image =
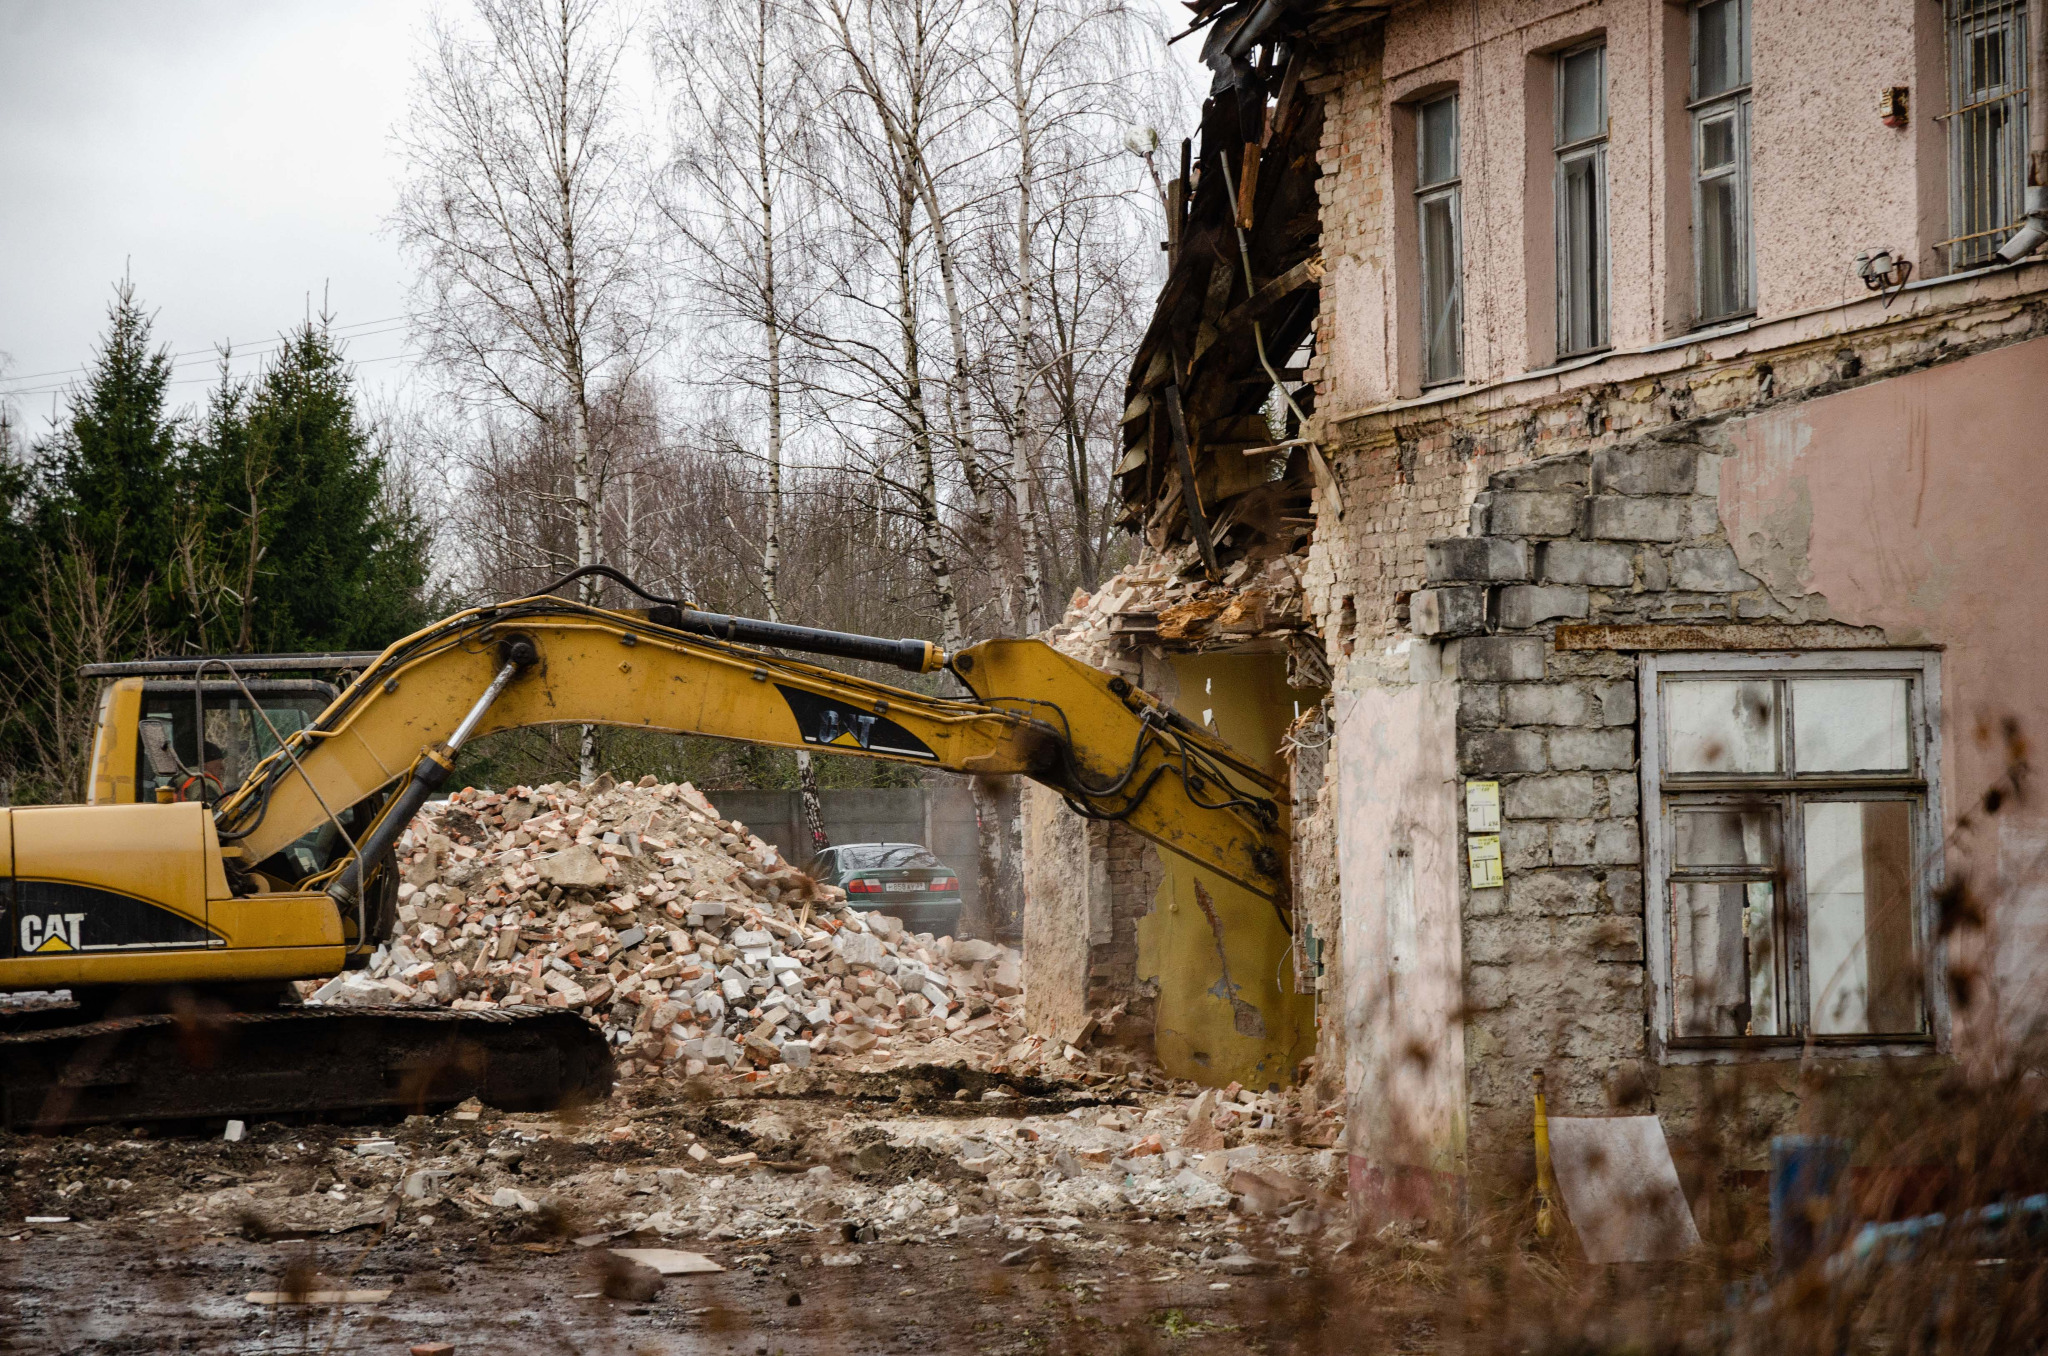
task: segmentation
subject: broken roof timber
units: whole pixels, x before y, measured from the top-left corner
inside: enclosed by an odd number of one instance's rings
[[[1313,412],[1313,390],[1302,383],[1296,355],[1314,333],[1321,280],[1319,178],[1323,96],[1308,77],[1314,46],[1323,36],[1347,32],[1384,14],[1388,6],[1331,0],[1198,0],[1194,28],[1207,30],[1201,57],[1217,74],[1202,111],[1199,142],[1183,143],[1181,176],[1168,187],[1168,274],[1131,367],[1122,422],[1124,452],[1116,467],[1124,527],[1144,534],[1154,549],[1194,542],[1210,574],[1229,560],[1291,552],[1308,533],[1311,489],[1327,478],[1302,424]],[[1161,390],[1177,386],[1186,447],[1178,448]]]

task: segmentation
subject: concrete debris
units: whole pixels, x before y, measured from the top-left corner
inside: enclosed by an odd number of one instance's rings
[[[389,1289],[363,1289],[359,1290],[313,1290],[300,1293],[273,1291],[249,1292],[245,1297],[246,1302],[263,1306],[303,1305],[366,1304],[380,1303],[388,1299],[393,1292]]]
[[[688,784],[616,784],[604,777],[589,785],[556,784],[498,792],[467,789],[425,808],[399,840],[398,927],[365,968],[308,988],[307,1003],[481,1008],[544,1005],[579,1010],[606,1031],[617,1049],[622,1077],[663,1072],[689,1077],[711,1070],[801,1070],[858,1057],[879,1068],[908,1057],[962,1059],[977,1067],[1017,1067],[1040,1057],[1044,1044],[1027,1036],[1022,1019],[1020,956],[990,941],[908,934],[893,916],[849,909],[843,891],[814,881]]]
[[[1076,592],[1060,622],[1043,636],[1053,647],[1097,667],[1113,670],[1129,669],[1128,644],[1134,639],[1156,639],[1197,644],[1210,639],[1235,643],[1258,637],[1282,637],[1299,630],[1303,618],[1302,555],[1275,556],[1258,565],[1245,559],[1234,563],[1220,583],[1203,579],[1201,560],[1191,545],[1164,553],[1151,552],[1091,593]]]
[[[701,1274],[721,1272],[726,1269],[700,1253],[671,1249],[648,1248],[612,1249],[614,1255],[643,1266],[651,1268],[663,1276],[685,1274]]]
[[[607,1298],[636,1302],[652,1300],[662,1287],[664,1274],[656,1268],[639,1263],[617,1252],[605,1254],[602,1265],[602,1295]]]

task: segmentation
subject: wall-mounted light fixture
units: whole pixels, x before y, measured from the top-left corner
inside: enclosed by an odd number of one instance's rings
[[[1907,86],[1893,86],[1881,90],[1879,104],[1881,120],[1886,127],[1903,128],[1909,124],[1909,95]]]
[[[1858,254],[1855,265],[1855,273],[1869,290],[1875,292],[1903,287],[1911,275],[1913,264],[1908,260],[1896,258],[1888,248],[1881,247]]]

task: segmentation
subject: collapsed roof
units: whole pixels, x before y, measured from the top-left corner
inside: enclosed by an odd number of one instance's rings
[[[1179,174],[1168,186],[1168,276],[1131,370],[1123,419],[1124,454],[1117,468],[1125,527],[1143,534],[1155,551],[1191,541],[1209,578],[1220,579],[1228,560],[1289,554],[1310,534],[1311,484],[1332,485],[1318,450],[1303,435],[1314,397],[1300,371],[1315,326],[1322,270],[1318,195],[1322,100],[1303,86],[1310,48],[1379,18],[1387,6],[1350,0],[1197,0],[1192,31],[1206,28],[1202,58],[1216,73],[1200,119],[1199,146],[1183,141]]]

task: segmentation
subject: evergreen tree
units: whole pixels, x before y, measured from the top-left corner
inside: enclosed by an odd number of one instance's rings
[[[58,551],[84,550],[117,593],[164,591],[165,565],[171,559],[178,429],[164,413],[164,400],[173,365],[168,348],[151,346],[152,319],[137,303],[132,283],[125,279],[116,286],[107,333],[95,351],[83,388],[71,397],[68,419],[36,453],[41,482],[37,518],[44,544]]]
[[[249,389],[222,378],[201,433],[187,446],[193,520],[181,536],[211,563],[192,572],[195,628],[207,634],[207,642],[240,651],[377,648],[423,621],[421,595],[426,579],[425,532],[386,492],[385,465],[359,412],[343,355],[323,324],[307,323],[289,335],[279,355]],[[208,608],[209,588],[225,603]]]

